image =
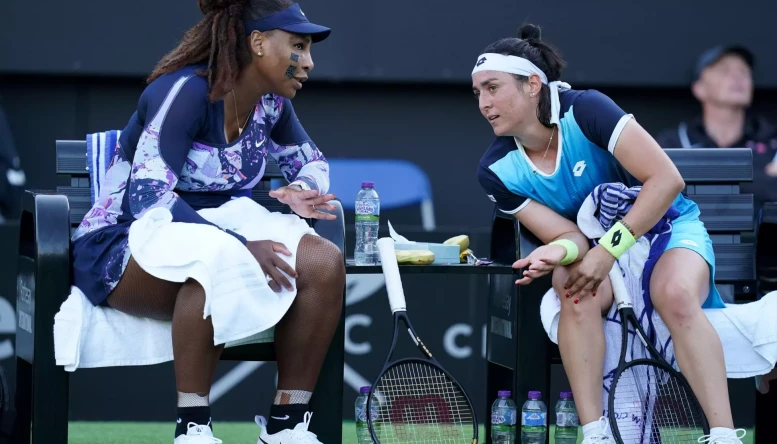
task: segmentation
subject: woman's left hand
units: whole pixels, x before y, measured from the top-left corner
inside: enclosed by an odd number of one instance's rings
[[[299,217],[331,220],[335,220],[337,216],[319,210],[327,210],[334,211],[335,207],[327,203],[335,198],[334,194],[319,195],[318,190],[300,190],[294,187],[284,186],[269,192],[269,196],[277,199],[282,203],[288,205]]]
[[[599,286],[608,275],[615,262],[615,257],[601,245],[597,245],[585,254],[579,265],[576,269],[572,269],[565,284],[565,288],[570,298],[578,299],[582,296],[589,293],[594,296]]]

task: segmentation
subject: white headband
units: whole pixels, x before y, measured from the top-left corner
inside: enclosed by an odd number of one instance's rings
[[[550,90],[551,106],[551,124],[559,124],[560,104],[558,94],[558,87],[561,86],[570,89],[570,85],[564,82],[558,81],[548,82],[547,77],[544,72],[530,61],[524,58],[493,53],[486,53],[480,55],[472,72],[473,75],[478,72],[485,71],[496,71],[509,73],[528,77],[533,74],[538,75],[543,83],[549,86]]]

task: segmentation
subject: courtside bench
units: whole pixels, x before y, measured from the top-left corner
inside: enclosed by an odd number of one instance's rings
[[[763,206],[756,220],[758,228],[756,250],[756,270],[759,287],[759,297],[771,291],[777,291],[777,202],[767,202]],[[757,444],[764,444],[768,438],[773,441],[777,433],[777,385],[777,381],[772,381],[771,388],[767,394],[756,393],[756,405],[755,422],[758,433],[756,434]]]
[[[91,183],[87,166],[87,148],[85,140],[71,141],[56,141],[56,172],[59,180],[56,191],[25,191],[20,222],[19,265],[17,284],[17,304],[18,316],[16,340],[17,375],[16,384],[17,417],[14,442],[42,444],[66,444],[68,440],[69,373],[55,363],[53,330],[54,316],[70,293],[70,236],[92,206],[90,195]],[[311,400],[311,409],[316,412],[316,420],[311,422],[311,429],[323,442],[338,443],[342,441],[342,410],[344,359],[344,327],[345,297],[343,297],[342,314]],[[247,361],[275,361],[273,334],[268,334],[251,343],[225,348],[220,360]],[[289,208],[269,196],[271,179],[284,179],[278,166],[270,156],[263,179],[252,191],[252,198],[270,210],[288,212]],[[336,220],[309,220],[319,235],[333,242],[345,254],[345,232],[343,211],[339,201],[334,201]]]
[[[685,193],[698,204],[703,221],[711,237],[716,258],[716,285],[727,303],[753,301],[757,295],[755,257],[753,195],[741,193],[740,184],[753,181],[752,152],[748,149],[666,149],[667,153],[679,170],[686,184]],[[558,347],[549,340],[540,320],[540,302],[551,285],[550,273],[526,286],[519,287],[514,284],[516,276],[502,275],[490,276],[487,327],[487,387],[486,406],[489,410],[499,390],[511,390],[513,398],[520,407],[529,390],[541,390],[546,401],[550,392],[551,364],[561,364]],[[512,215],[507,215],[495,209],[492,229],[491,258],[502,263],[511,263],[528,255],[542,244],[531,232],[521,227]],[[481,442],[490,443],[490,421],[485,421],[486,435]],[[761,434],[758,444],[763,444],[765,438],[773,436]]]

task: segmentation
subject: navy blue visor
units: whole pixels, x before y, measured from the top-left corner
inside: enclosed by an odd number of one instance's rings
[[[299,5],[295,3],[286,9],[262,18],[250,21],[244,23],[246,34],[249,35],[254,31],[266,32],[271,30],[280,29],[292,33],[311,36],[313,42],[319,42],[327,38],[331,32],[329,28],[309,22]]]

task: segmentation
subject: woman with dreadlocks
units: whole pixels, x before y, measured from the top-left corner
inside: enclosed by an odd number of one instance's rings
[[[214,328],[211,316],[203,317],[207,291],[194,279],[174,283],[151,275],[137,263],[128,245],[130,226],[154,208],[169,209],[173,222],[210,225],[214,236],[225,236],[224,243],[248,250],[259,264],[268,284],[261,289],[272,292],[297,291],[289,307],[276,316],[275,341],[278,369],[278,387],[268,423],[258,417],[261,443],[320,442],[307,429],[310,418],[308,404],[341,312],[345,276],[343,259],[338,247],[309,231],[290,245],[274,241],[272,232],[262,241],[250,241],[233,230],[220,227],[203,217],[199,211],[217,208],[238,197],[246,196],[263,175],[268,154],[275,158],[290,184],[270,193],[303,218],[334,219],[332,215],[319,210],[332,209],[327,162],[301,125],[290,102],[313,68],[311,45],[328,37],[330,29],[310,23],[298,5],[289,0],[198,0],[204,17],[155,68],[130,120],[122,132],[99,198],[73,236],[73,282],[95,306],[103,305],[134,316],[172,321],[172,337],[178,404],[175,444],[221,443],[213,437],[208,394],[224,344],[214,345]]]

